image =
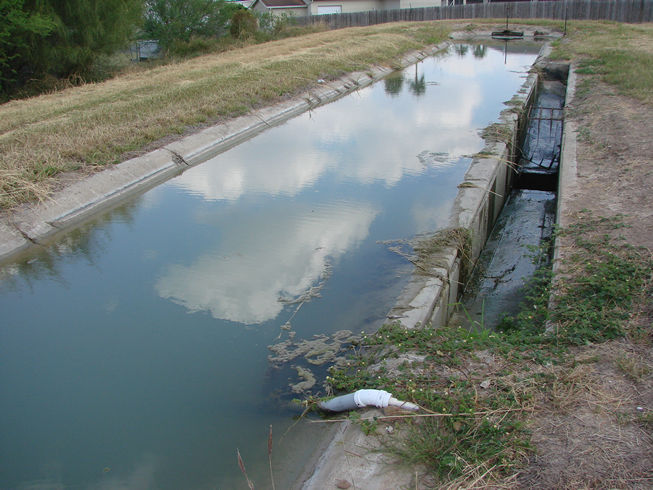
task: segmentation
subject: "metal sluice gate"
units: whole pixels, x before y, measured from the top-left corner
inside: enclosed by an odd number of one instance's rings
[[[560,164],[560,157],[564,115],[563,108],[555,107],[531,106],[528,115],[529,127],[528,131],[529,135],[534,136],[535,140],[530,142],[527,154],[522,151],[521,158],[541,168],[551,170],[554,164]],[[550,152],[541,150],[550,149]]]

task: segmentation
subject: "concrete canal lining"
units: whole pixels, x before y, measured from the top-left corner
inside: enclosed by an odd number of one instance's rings
[[[0,221],[0,232],[3,238],[0,244],[0,260],[36,244],[45,243],[58,233],[68,230],[91,218],[99,212],[119,204],[125,199],[150,188],[249,138],[268,127],[370,84],[392,71],[386,68],[377,68],[370,72],[354,74],[338,81],[322,85],[304,96],[203,131],[143,156],[133,159],[101,172],[58,193],[47,203],[22,207],[12,216]],[[489,143],[481,155],[474,159],[459,190],[448,229],[468,230],[470,238],[470,257],[478,256],[492,224],[498,215],[512,183],[512,174],[508,162],[514,161],[511,153],[517,142],[520,115],[531,100],[537,77],[531,74],[515,99],[512,107],[501,114],[501,126],[511,128],[508,140]],[[433,268],[430,276],[417,276],[390,315],[410,327],[430,321],[441,324],[449,314],[449,307],[458,295],[457,285],[465,263],[459,248],[448,247],[441,250],[438,266]],[[361,431],[347,431],[345,427],[337,429],[342,438],[333,440],[321,460],[321,466],[328,461],[332,468],[343,469],[333,457],[333,451],[342,452],[345,439]],[[415,53],[402,59],[402,65],[407,66],[442,49],[442,44],[424,52]],[[311,481],[317,485],[309,488],[327,488],[318,482],[329,482],[327,474],[315,473]],[[388,475],[376,470],[372,471],[382,483],[388,484]],[[384,458],[380,455],[376,464],[384,465]]]

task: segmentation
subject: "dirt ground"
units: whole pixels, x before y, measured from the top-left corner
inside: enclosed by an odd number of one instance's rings
[[[653,435],[651,417],[653,410],[653,303],[652,298],[646,296],[639,311],[633,312],[631,321],[647,327],[647,335],[578,348],[576,355],[583,368],[562,374],[576,377],[558,397],[540,401],[530,423],[535,454],[513,484],[521,488],[573,489],[586,488],[653,488]],[[579,212],[588,209],[596,216],[621,216],[627,227],[617,230],[631,245],[653,250],[653,202],[650,195],[653,184],[653,112],[647,106],[619,95],[610,86],[581,80],[568,118],[578,124],[577,178],[578,186],[569,203],[568,222],[573,223],[581,219]]]

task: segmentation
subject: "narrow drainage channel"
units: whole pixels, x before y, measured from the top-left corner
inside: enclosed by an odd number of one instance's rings
[[[451,323],[465,325],[469,328],[495,328],[505,314],[516,314],[525,298],[524,287],[544,261],[548,260],[548,254],[539,253],[551,240],[556,219],[556,205],[563,127],[563,118],[568,70],[560,65],[547,65],[542,72],[535,101],[530,107],[521,144],[517,151],[519,159],[513,188],[497,220],[464,290],[459,307],[453,316]]]

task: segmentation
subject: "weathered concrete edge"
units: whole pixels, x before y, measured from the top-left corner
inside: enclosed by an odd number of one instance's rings
[[[512,184],[513,172],[511,166],[512,152],[518,143],[520,130],[523,126],[525,109],[532,103],[536,94],[538,75],[534,69],[511,102],[511,107],[504,109],[499,116],[499,123],[507,126],[510,131],[510,142],[487,143],[481,155],[474,157],[459,188],[449,220],[448,228],[467,230],[471,239],[470,256],[464,260],[476,261],[508,195]],[[439,267],[432,269],[429,275],[415,274],[388,315],[389,320],[398,322],[407,329],[430,323],[436,326],[446,323],[457,300],[462,263],[459,251],[453,247],[447,247],[438,254]],[[551,52],[550,44],[545,44],[533,66],[541,65]]]
[[[568,207],[568,203],[578,185],[577,178],[577,127],[576,123],[567,119],[568,108],[575,96],[577,77],[574,64],[570,64],[565,101],[565,114],[561,150],[560,174],[558,184],[557,212],[556,225],[564,227],[569,224]],[[554,276],[559,267],[560,250],[558,238],[555,239],[554,250],[553,270]]]
[[[575,70],[575,65],[570,63],[564,109],[564,118],[559,171],[556,217],[556,227],[565,228],[570,224],[570,219],[568,205],[578,186],[577,177],[577,124],[567,119],[568,109],[575,96],[577,77]],[[552,274],[553,287],[548,303],[549,310],[552,310],[555,304],[555,283],[559,276],[562,254],[562,248],[560,237],[556,236],[553,243]],[[547,322],[546,329],[547,334],[553,333],[555,328],[553,322]]]
[[[271,127],[323,104],[329,103],[354,91],[378,81],[393,71],[390,67],[376,66],[364,72],[351,73],[335,81],[317,85],[298,97],[266,107],[252,113],[213,126],[169,144],[157,150],[121,163],[65,188],[58,192],[45,202],[22,206],[7,216],[0,218],[0,260],[4,260],[36,244],[42,244],[55,235],[68,230],[91,218],[98,213],[118,204],[127,198],[143,192],[224,151]],[[449,45],[448,41],[422,50],[411,52],[400,59],[397,65],[405,67],[436,53]]]

